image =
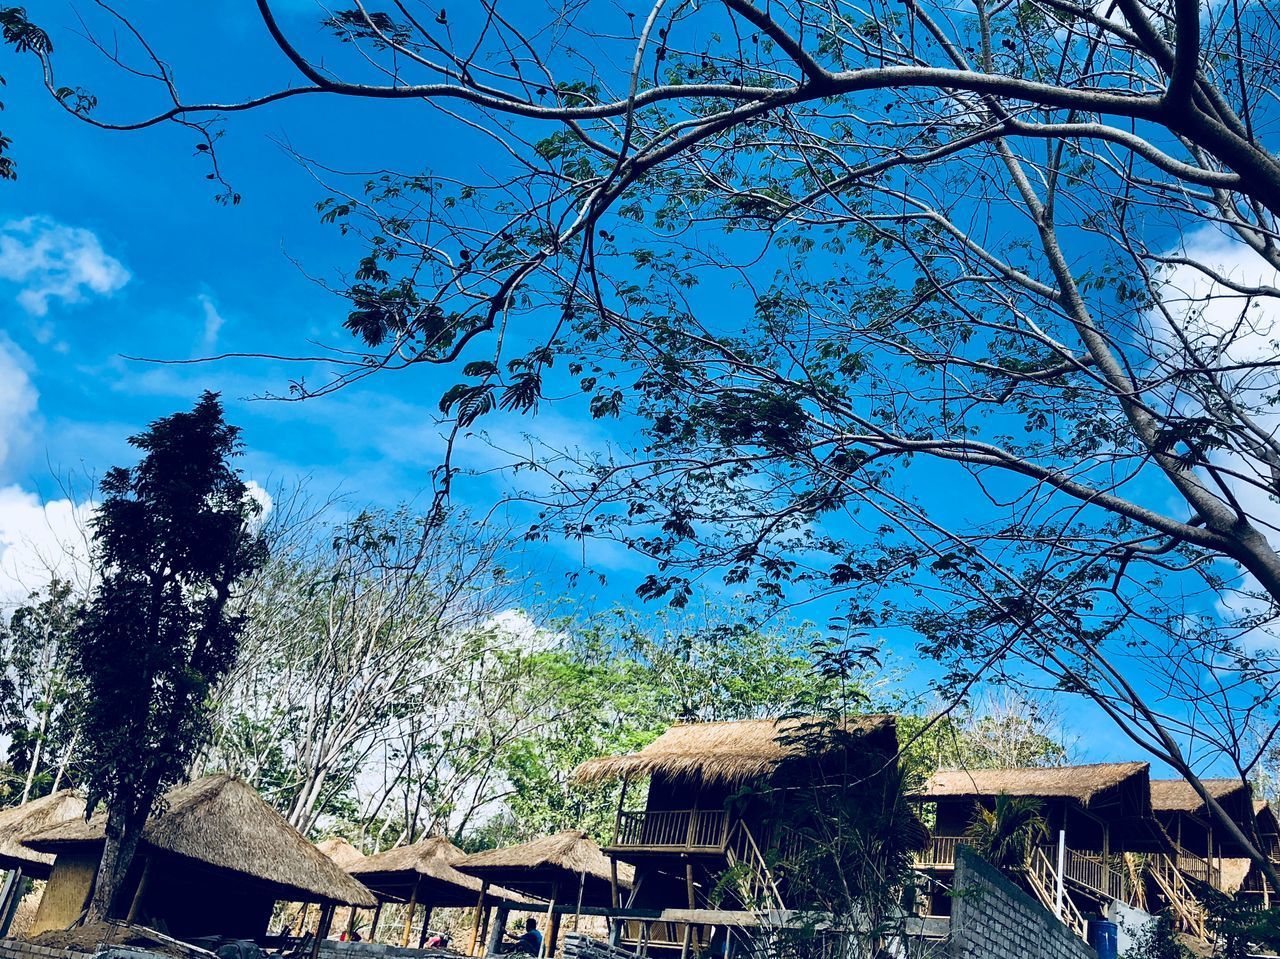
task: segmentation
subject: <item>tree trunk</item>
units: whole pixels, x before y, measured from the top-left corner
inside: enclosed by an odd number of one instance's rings
[[[138,846],[144,821],[126,811],[108,809],[104,846],[87,915],[87,922],[100,922],[112,917]]]

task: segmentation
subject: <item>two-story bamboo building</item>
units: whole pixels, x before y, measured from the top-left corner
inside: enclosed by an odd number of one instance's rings
[[[1064,767],[997,770],[941,770],[912,798],[920,805],[922,815],[934,824],[928,846],[917,858],[916,867],[928,880],[925,907],[933,915],[949,915],[949,878],[955,867],[957,845],[970,843],[967,833],[980,808],[994,809],[1000,795],[1038,799],[1046,830],[1045,838],[1032,848],[1022,878],[1029,890],[1076,932],[1084,935],[1086,914],[1101,912],[1114,900],[1145,908],[1147,886],[1135,854],[1163,854],[1168,848],[1152,812],[1148,763],[1135,762]]]
[[[783,867],[798,833],[797,824],[816,797],[853,786],[870,803],[890,794],[901,801],[895,784],[897,744],[895,717],[874,714],[829,722],[815,719],[757,720],[676,725],[638,753],[590,760],[575,772],[580,783],[620,779],[622,786],[613,839],[604,851],[613,861],[635,866],[634,886],[625,900],[616,892],[614,905],[634,910],[676,908],[779,912],[808,906],[796,900],[797,887]],[[698,947],[711,930],[700,924],[626,922],[622,941],[634,943],[645,937],[647,949]],[[903,804],[903,809],[923,843],[923,830]]]

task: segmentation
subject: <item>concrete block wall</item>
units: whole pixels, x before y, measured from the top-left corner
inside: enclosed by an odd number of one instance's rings
[[[55,949],[18,939],[0,939],[0,959],[85,959],[85,954],[59,949]]]
[[[953,890],[949,959],[1097,959],[1096,952],[1078,938],[1046,908],[993,867],[962,846],[958,851]]]

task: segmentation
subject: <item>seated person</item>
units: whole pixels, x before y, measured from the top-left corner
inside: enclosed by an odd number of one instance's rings
[[[527,918],[525,925],[525,932],[518,937],[513,937],[508,933],[504,933],[504,938],[515,938],[515,942],[506,950],[508,954],[521,954],[533,956],[541,955],[543,939],[542,934],[538,931],[536,921],[532,918]]]

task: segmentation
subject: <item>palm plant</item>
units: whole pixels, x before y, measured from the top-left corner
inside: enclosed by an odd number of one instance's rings
[[[996,797],[993,809],[979,808],[965,835],[979,855],[997,868],[1007,871],[1020,871],[1025,869],[1033,846],[1048,839],[1048,826],[1042,814],[1042,801],[1031,797],[1017,797],[1001,794]]]

